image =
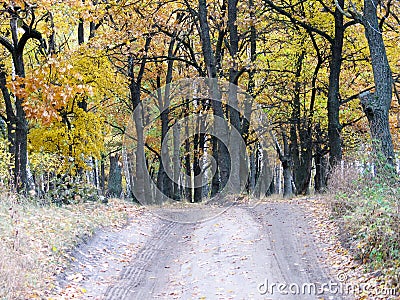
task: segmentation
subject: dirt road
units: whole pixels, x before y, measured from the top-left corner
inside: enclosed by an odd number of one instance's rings
[[[85,299],[328,299],[342,299],[333,289],[329,290],[328,284],[335,286],[335,278],[330,277],[322,255],[315,243],[305,215],[297,204],[276,203],[262,203],[254,207],[243,205],[235,205],[215,217],[203,222],[184,224],[161,219],[148,211],[119,232],[100,232],[87,244],[81,246],[76,253],[76,261],[67,273],[63,285],[76,283],[86,291]]]

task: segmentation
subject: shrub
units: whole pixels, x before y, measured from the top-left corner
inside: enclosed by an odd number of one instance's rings
[[[356,258],[366,265],[368,269],[381,272],[387,276],[385,281],[390,282],[395,287],[399,288],[400,254],[400,183],[391,166],[384,166],[379,173],[375,172],[373,164],[365,164],[369,166],[358,171],[351,167],[337,169],[332,172],[329,187],[331,195],[331,206],[335,216],[343,228],[343,239]]]
[[[36,152],[30,154],[30,165],[35,181],[35,187],[30,196],[32,201],[38,201],[46,203],[54,203],[58,205],[69,204],[75,204],[90,201],[94,201],[103,200],[104,198],[99,195],[100,193],[93,183],[88,181],[85,175],[86,170],[81,170],[80,174],[75,173],[76,167],[73,160],[70,161],[69,168],[66,169],[63,163],[65,159],[56,154],[46,153],[34,153]]]
[[[54,203],[58,205],[67,204],[75,204],[84,202],[89,201],[98,201],[103,198],[99,194],[98,189],[92,184],[87,182],[78,176],[73,177],[71,176],[56,176],[52,178],[51,183],[52,187],[46,193],[43,198],[48,202]]]

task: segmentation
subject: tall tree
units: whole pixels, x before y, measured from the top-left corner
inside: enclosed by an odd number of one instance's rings
[[[363,13],[359,12],[353,4],[346,12],[343,8],[343,2],[335,1],[336,6],[340,13],[359,22],[363,25],[370,52],[372,69],[374,77],[375,89],[374,94],[368,91],[359,95],[363,109],[369,121],[371,137],[372,138],[375,151],[383,154],[390,165],[394,165],[394,153],[392,137],[390,132],[389,119],[389,110],[391,106],[392,96],[392,85],[393,83],[392,74],[388,60],[385,46],[377,14],[377,7],[381,4],[379,0],[365,0],[364,3]]]
[[[35,38],[43,46],[44,42],[41,33],[34,28],[35,22],[35,6],[25,2],[23,7],[19,6],[16,2],[10,0],[5,6],[3,13],[8,19],[9,25],[8,30],[11,34],[11,40],[5,35],[0,37],[0,44],[7,49],[11,56],[15,75],[22,78],[25,77],[25,72],[24,51],[28,41]],[[15,108],[15,112],[8,111],[9,126],[15,127],[14,156],[14,181],[18,191],[25,191],[28,187],[28,180],[27,165],[28,161],[27,146],[28,124],[23,106],[23,98],[16,96],[14,104]],[[20,34],[20,29],[23,29],[23,35]]]
[[[158,174],[157,182],[157,186],[162,193],[169,198],[173,198],[173,187],[172,182],[167,173],[171,174],[170,167],[167,162],[169,161],[169,156],[168,145],[164,143],[169,127],[169,115],[171,98],[170,91],[173,73],[173,68],[174,60],[170,59],[168,62],[165,85],[164,89],[161,88],[161,82],[160,75],[157,75],[157,95],[159,108],[161,111],[160,117],[161,121],[161,137],[160,141],[161,157]],[[168,52],[168,57],[173,57],[174,53],[175,42],[175,38],[172,38],[169,45]]]
[[[136,191],[136,195],[139,201],[146,201],[147,204],[153,201],[150,188],[150,183],[148,179],[147,168],[144,145],[143,126],[141,99],[141,87],[147,61],[147,56],[146,54],[149,48],[152,38],[150,34],[145,38],[144,53],[145,53],[139,65],[139,71],[135,75],[135,67],[133,57],[129,57],[128,70],[128,75],[130,79],[130,83],[129,85],[131,102],[134,112],[134,119],[137,138],[136,161],[136,174],[134,187]]]
[[[329,76],[328,97],[328,101],[327,105],[328,111],[328,134],[330,161],[330,166],[333,167],[341,162],[342,158],[341,126],[339,117],[340,99],[340,76],[341,70],[344,35],[345,28],[342,14],[337,7],[334,12],[334,37],[331,41],[331,55]],[[337,0],[342,4],[345,0]]]
[[[221,124],[225,117],[222,106],[220,93],[218,85],[217,66],[216,64],[217,60],[211,44],[208,12],[206,0],[198,0],[198,11],[200,27],[200,33],[202,44],[202,51],[205,63],[207,67],[208,75],[210,79],[210,84],[211,94],[213,98],[212,105],[215,116],[218,118],[215,123],[215,131],[219,133],[226,142],[227,140],[227,129]],[[226,146],[223,142],[219,141],[216,143],[218,150],[213,148],[213,151],[218,151],[217,159],[220,178],[220,187],[224,188],[228,181],[229,176],[230,164],[229,152]]]
[[[334,17],[334,35],[332,36],[329,31],[324,28],[319,28],[317,25],[307,22],[307,18],[301,18],[296,13],[296,5],[293,4],[290,8],[285,8],[286,4],[279,5],[275,2],[270,0],[263,1],[276,12],[288,18],[294,24],[308,31],[316,34],[327,40],[331,46],[329,75],[328,94],[327,109],[328,107],[328,139],[330,158],[330,164],[332,167],[338,164],[342,158],[342,144],[341,131],[342,127],[340,123],[339,113],[340,105],[340,77],[342,61],[343,51],[344,31],[350,26],[355,22],[348,22],[344,24],[342,13],[337,9],[332,11],[329,4],[324,1],[318,1],[324,13],[328,13]],[[306,2],[302,0],[300,4]],[[302,5],[297,6],[302,7]]]
[[[240,141],[237,140],[238,136],[233,133],[235,129],[238,133],[242,133],[240,121],[237,84],[238,84],[238,63],[239,39],[237,22],[238,23],[237,9],[238,1],[236,0],[228,0],[228,20],[227,24],[229,31],[229,50],[232,62],[229,72],[229,82],[231,83],[229,87],[229,106],[228,110],[230,123],[232,127],[230,132],[231,132],[229,139],[229,149],[231,157],[236,160],[231,160],[231,189],[236,193],[240,191],[241,180],[240,175],[241,154]]]
[[[370,124],[371,135],[372,139],[378,141],[375,147],[377,151],[381,151],[392,166],[394,163],[394,155],[392,139],[389,124],[389,111],[392,99],[392,74],[388,60],[382,34],[382,32],[379,27],[377,13],[377,8],[380,3],[378,0],[364,0],[364,15],[362,20],[371,56],[371,62],[374,76],[375,90],[374,94],[362,99],[363,108]]]

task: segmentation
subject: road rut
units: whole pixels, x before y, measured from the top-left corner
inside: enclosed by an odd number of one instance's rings
[[[203,222],[184,224],[156,218],[152,219],[152,226],[144,240],[136,239],[131,244],[141,244],[121,268],[115,268],[114,274],[109,274],[113,280],[108,281],[108,285],[99,285],[95,276],[86,276],[81,284],[87,291],[85,298],[90,299],[269,299],[343,299],[340,295],[323,288],[323,284],[336,284],[335,278],[329,275],[329,271],[322,253],[318,249],[311,232],[307,219],[299,206],[293,203],[273,202],[275,203],[261,203],[254,207],[243,205],[235,205],[215,217]],[[137,221],[137,228],[129,228],[133,231],[140,229],[141,223]],[[101,260],[107,260],[107,254]],[[116,240],[111,242],[115,246]]]

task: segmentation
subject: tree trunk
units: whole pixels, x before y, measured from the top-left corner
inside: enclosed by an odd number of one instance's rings
[[[186,179],[185,184],[186,182],[185,195],[186,199],[190,202],[192,202],[192,182],[191,161],[191,147],[189,139],[190,135],[189,125],[189,118],[190,105],[188,100],[185,104],[185,138],[186,136],[185,143],[185,165]]]
[[[275,168],[275,189],[276,193],[280,194],[281,190],[281,169],[279,165],[276,165]]]
[[[170,59],[168,63],[166,78],[166,84],[164,92],[164,95],[162,95],[160,83],[160,76],[157,77],[158,87],[158,97],[159,107],[161,111],[161,138],[160,143],[161,155],[161,159],[159,163],[159,172],[157,180],[157,186],[163,195],[159,196],[163,198],[165,197],[172,198],[173,196],[173,185],[171,180],[167,174],[171,174],[169,161],[170,161],[168,145],[166,142],[164,145],[164,141],[169,129],[168,125],[169,121],[170,101],[170,85],[172,81],[173,66],[174,60]],[[169,46],[168,53],[168,57],[172,57],[175,43],[175,39],[172,39]]]
[[[248,139],[254,98],[255,90],[255,76],[256,72],[254,68],[251,67],[248,73],[248,78],[247,95],[245,95],[244,104],[244,113],[243,120],[241,126],[241,134],[243,139],[246,145]],[[243,159],[241,163],[241,169],[240,173],[244,175],[245,171],[250,172],[248,182],[248,191],[250,194],[254,191],[256,183],[256,164],[255,160],[257,148],[257,146],[253,146],[255,147],[250,147],[250,153],[249,162]],[[250,27],[250,60],[253,65],[256,61],[257,53],[257,34],[255,26],[252,24]],[[250,12],[250,18],[255,19],[256,17],[254,11],[254,0],[249,0],[248,4]]]
[[[257,151],[256,147],[251,147],[250,150],[250,171],[248,188],[248,192],[251,194],[254,192],[256,184],[256,169],[255,152]]]
[[[193,201],[199,203],[197,202],[201,202],[202,196],[202,177],[200,163],[200,158],[201,154],[200,143],[201,135],[197,129],[197,133],[193,136],[194,142],[193,140],[194,154],[193,160],[194,190]],[[198,121],[197,128],[198,130],[200,125]]]
[[[22,105],[23,99],[16,97],[15,103],[16,117],[15,140],[15,154],[14,158],[15,162],[14,178],[18,193],[19,192],[27,191],[28,185],[27,162],[28,164],[27,147],[28,121],[27,123],[25,112]],[[25,77],[25,72],[24,67],[23,56],[22,52],[18,52],[13,56],[14,60],[14,65],[16,74],[21,77]]]
[[[100,187],[103,197],[105,194],[105,157],[102,153],[101,157],[100,166]]]
[[[128,74],[130,78],[130,83],[129,87],[132,106],[134,112],[133,115],[137,140],[136,157],[136,162],[135,166],[136,170],[136,174],[134,186],[135,196],[138,201],[143,204],[149,204],[153,202],[152,194],[149,175],[147,168],[144,146],[143,119],[143,108],[141,104],[141,82],[145,69],[147,59],[146,54],[142,59],[137,75],[135,77],[134,69],[135,69],[133,57],[130,57],[128,61]],[[144,47],[144,54],[148,51],[152,37],[151,35],[147,35]]]
[[[200,133],[202,128],[200,127],[202,122],[201,117],[197,119],[196,129],[196,133],[193,138],[194,139],[193,144],[194,149],[193,162],[194,187],[193,201],[199,203],[202,199],[202,192],[203,180],[201,165],[201,161],[200,161],[204,145],[204,134]]]
[[[253,195],[254,197],[259,198],[267,195],[271,185],[271,183],[273,180],[273,175],[270,167],[268,153],[265,149],[261,150],[258,151],[262,151],[260,156],[259,159],[259,173],[257,177],[257,181]]]
[[[315,165],[314,188],[316,193],[321,193],[325,191],[327,186],[327,175],[329,167],[329,163],[327,157],[326,158],[327,151],[322,148],[322,146],[324,143],[323,138],[323,134],[319,124],[316,124],[315,129],[316,138],[315,147],[315,155],[314,159]]]
[[[179,178],[181,169],[180,156],[180,127],[179,123],[175,123],[173,127],[173,145],[174,149],[173,156],[173,196],[175,200],[181,199],[180,198],[180,191]]]
[[[284,151],[284,155],[281,160],[283,169],[284,186],[283,191],[283,197],[288,198],[292,197],[293,193],[292,178],[291,165],[291,161],[288,142],[285,134],[283,134]]]
[[[185,158],[185,162],[186,182],[186,186],[185,191],[186,199],[190,202],[192,202],[192,177],[191,166],[190,147],[190,143],[188,139],[185,142],[185,151],[186,153]]]
[[[231,185],[230,190],[235,193],[240,192],[241,182],[241,170],[240,166],[242,161],[240,147],[241,143],[238,141],[239,135],[232,133],[236,130],[240,135],[241,133],[240,115],[239,113],[237,91],[238,70],[237,61],[236,63],[239,44],[239,39],[237,27],[237,0],[228,0],[228,25],[230,37],[230,52],[232,63],[229,72],[229,80],[230,84],[229,89],[229,95],[228,100],[229,106],[228,110],[230,123],[232,127],[230,131],[229,142],[229,149],[230,155],[234,160],[231,159],[231,171],[230,169]]]
[[[151,192],[149,175],[148,173],[145,154],[144,147],[144,137],[143,128],[142,111],[143,107],[140,103],[140,89],[137,83],[132,81],[130,89],[131,89],[131,94],[132,102],[135,108],[133,118],[134,116],[135,127],[137,140],[136,157],[136,181],[134,185],[136,198],[143,204],[149,204],[153,203],[152,192]]]
[[[378,23],[377,12],[378,0],[369,0],[364,2],[364,12],[363,23],[365,30],[365,35],[367,39],[370,52],[375,85],[375,93],[360,95],[361,102],[364,111],[367,116],[370,125],[371,137],[373,141],[374,149],[377,153],[382,153],[390,165],[394,166],[394,153],[392,139],[389,124],[389,111],[392,99],[392,73],[388,61],[385,47],[382,35]]]
[[[120,155],[116,154],[118,155],[110,155],[110,167],[108,183],[108,189],[107,193],[108,197],[113,197],[118,198],[121,196],[122,192],[122,170],[119,161]]]
[[[198,193],[200,194],[198,198],[195,197],[195,201],[199,202],[202,200],[204,187],[203,179],[205,170],[204,168],[204,164],[199,160],[203,158],[206,138],[205,131],[205,119],[202,115],[199,119],[200,124],[198,125],[199,127],[199,138],[198,153],[200,172],[197,176],[198,176],[198,180],[195,183],[198,188]]]
[[[9,144],[9,152],[14,155],[15,153],[15,117],[16,119],[13,109],[11,99],[9,91],[6,86],[7,82],[6,81],[6,74],[4,70],[3,71],[4,65],[0,65],[0,89],[1,89],[6,108],[6,115],[7,133],[7,137]]]
[[[386,162],[393,166],[394,166],[394,155],[392,139],[389,127],[389,107],[387,107],[381,103],[376,93],[368,93],[360,95],[360,99],[363,109],[363,110],[367,117],[369,123],[370,129],[370,133],[374,150],[377,155],[377,158],[375,162],[378,172],[381,167],[383,167]],[[379,154],[383,154],[385,158],[385,161],[379,158]]]
[[[81,45],[84,43],[84,23],[83,19],[80,19],[78,25],[78,44]]]
[[[89,29],[89,40],[93,38],[95,36],[96,28],[96,24],[94,22],[90,22]]]
[[[319,193],[323,193],[326,189],[327,185],[326,183],[326,179],[328,167],[328,162],[326,156],[322,155],[322,151],[316,151],[314,160],[315,162],[315,173],[314,180],[315,188],[315,192]]]
[[[292,119],[292,124],[290,128],[290,150],[293,163],[293,178],[295,186],[296,194],[302,194],[304,195],[309,193],[309,184],[311,179],[312,159],[312,151],[311,120],[307,122],[305,117],[302,117],[301,112],[301,105],[300,101],[301,91],[301,85],[300,78],[303,66],[303,62],[306,54],[304,51],[298,57],[296,65],[296,80],[293,98]]]
[[[96,188],[97,189],[99,185],[98,169],[98,165],[97,160],[93,157],[91,158],[92,162],[93,170],[92,169],[93,175],[93,183]]]
[[[286,199],[292,197],[293,193],[292,178],[292,161],[290,155],[289,144],[287,138],[286,133],[282,131],[282,137],[284,149],[282,150],[277,141],[275,139],[275,143],[279,158],[282,164],[283,172],[283,195]]]
[[[131,162],[130,158],[128,156],[127,150],[126,152],[125,149],[122,151],[122,155],[123,173],[125,178],[126,188],[126,193],[125,193],[127,198],[131,198],[132,196],[132,170],[130,162]]]
[[[270,196],[276,193],[275,183],[275,179],[273,175],[272,178],[272,179],[268,189],[267,188],[266,196]]]
[[[0,120],[0,130],[2,138],[5,138],[3,139],[7,138],[6,131],[6,124],[3,118],[2,117],[1,115]]]
[[[329,76],[328,97],[328,102],[327,106],[328,112],[328,141],[330,152],[330,166],[333,167],[340,163],[342,159],[342,149],[341,130],[342,128],[339,119],[340,97],[339,99],[340,77],[342,58],[342,54],[344,34],[343,15],[337,7],[334,12],[335,26],[335,35],[331,49],[330,72]],[[338,1],[342,8],[344,4],[344,0],[338,0]]]
[[[26,44],[29,39],[35,39],[42,43],[43,41],[41,34],[34,28],[29,26],[24,23],[19,27],[20,16],[17,14],[20,9],[12,0],[9,4],[9,9],[3,10],[3,13],[8,13],[10,18],[10,27],[8,32],[11,33],[11,41],[8,40],[8,37],[0,39],[0,44],[6,48],[12,57],[13,65],[16,75],[20,77],[25,77],[23,54]],[[26,192],[28,188],[28,177],[27,166],[28,162],[27,149],[27,143],[28,125],[23,107],[22,105],[23,99],[16,97],[15,100],[15,127],[11,130],[15,130],[14,159],[14,183],[18,192]],[[20,36],[19,29],[23,29],[24,33]],[[30,8],[35,9],[32,5]],[[33,21],[31,25],[35,24]]]
[[[309,132],[306,130],[302,130],[300,134],[300,146],[296,144],[294,145],[291,144],[292,148],[296,148],[295,150],[291,148],[291,154],[293,158],[293,179],[296,189],[296,195],[305,195],[309,194],[309,187],[311,178],[312,162],[312,145],[311,136],[309,136]],[[291,140],[297,139],[297,132],[293,133],[293,128],[291,131]],[[300,150],[297,148],[300,147]]]
[[[220,187],[219,171],[218,164],[218,142],[217,138],[213,136],[212,138],[211,136],[212,142],[212,154],[213,158],[216,163],[213,167],[212,171],[213,177],[212,176],[211,191],[211,197],[212,197],[216,196],[219,191]]]

